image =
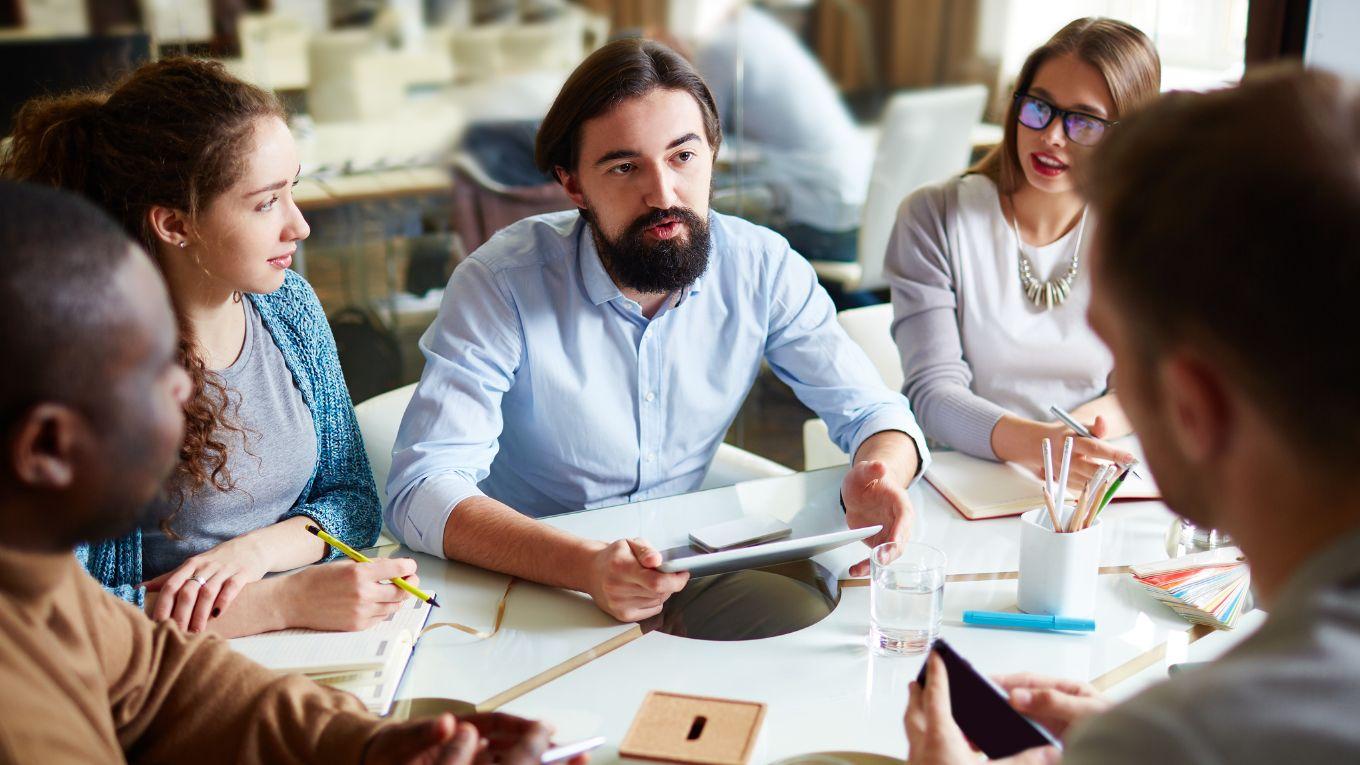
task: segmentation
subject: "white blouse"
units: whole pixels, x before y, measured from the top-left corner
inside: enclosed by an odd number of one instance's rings
[[[1088,219],[1078,242],[1081,225],[1046,247],[1021,245],[1040,281],[1065,274],[1074,250],[1081,246],[1079,269],[1066,302],[1044,311],[1026,297],[1020,278],[1016,236],[1003,214],[997,189],[990,179],[976,173],[917,190],[903,202],[886,255],[885,274],[891,288],[894,311],[893,333],[902,361],[906,393],[928,437],[976,456],[994,459],[990,439],[995,423],[1007,412],[1043,421],[1053,420],[1047,409],[1054,404],[1070,410],[1105,393],[1114,362],[1108,350],[1090,328],[1085,316],[1090,297],[1089,265],[1086,261],[1095,221]]]

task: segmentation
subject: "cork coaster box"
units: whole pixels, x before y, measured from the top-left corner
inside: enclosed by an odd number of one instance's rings
[[[623,757],[700,765],[745,765],[751,756],[765,713],[765,705],[760,703],[652,691],[645,699],[619,749]]]

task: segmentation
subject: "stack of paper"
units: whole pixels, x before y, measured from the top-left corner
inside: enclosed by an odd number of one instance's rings
[[[375,714],[384,715],[389,711],[416,641],[427,620],[431,606],[412,597],[405,606],[378,624],[363,631],[346,633],[324,632],[306,629],[291,629],[230,640],[232,648],[265,666],[283,672],[302,673],[320,683],[353,693]]]
[[[1206,625],[1219,629],[1231,629],[1240,615],[1246,610],[1250,581],[1249,569],[1237,548],[1223,548],[1159,562],[1131,567],[1134,580],[1147,592],[1193,623]]]

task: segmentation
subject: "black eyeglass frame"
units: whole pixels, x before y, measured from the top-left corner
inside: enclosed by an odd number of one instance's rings
[[[1016,107],[1016,123],[1030,129],[1042,131],[1048,129],[1054,119],[1061,118],[1064,134],[1068,139],[1081,146],[1092,146],[1096,144],[1085,144],[1075,139],[1071,134],[1067,121],[1068,116],[1075,116],[1090,120],[1102,125],[1102,136],[1096,142],[1104,139],[1104,131],[1119,124],[1117,120],[1111,121],[1083,111],[1061,109],[1054,104],[1047,100],[1026,92],[1013,92],[1012,99]],[[1041,127],[1035,128],[1022,122],[1020,116],[1022,107],[1021,100],[1027,98],[1047,106],[1050,111],[1049,119]]]

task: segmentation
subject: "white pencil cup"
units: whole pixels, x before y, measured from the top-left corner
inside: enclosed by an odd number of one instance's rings
[[[1018,592],[1018,608],[1027,613],[1087,617],[1093,616],[1101,548],[1101,524],[1099,518],[1086,529],[1069,533],[1059,533],[1051,530],[1046,509],[1041,507],[1021,515],[1021,531]]]

